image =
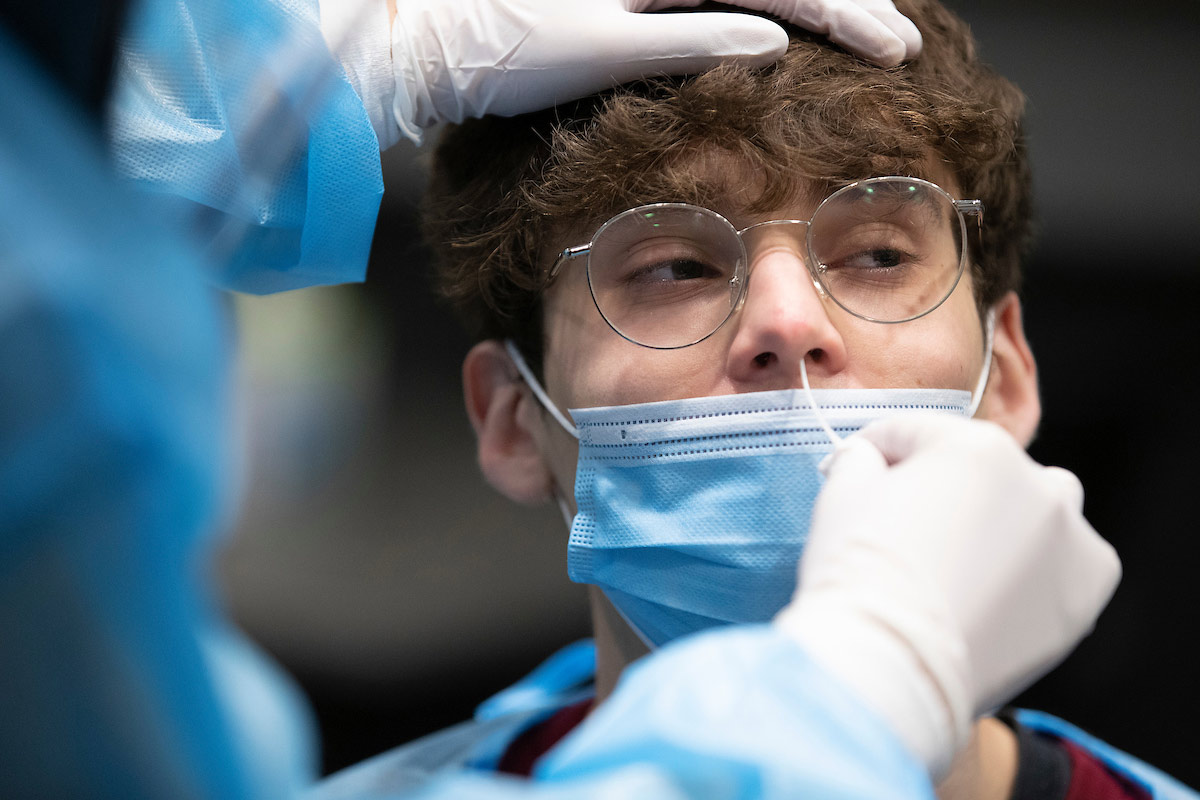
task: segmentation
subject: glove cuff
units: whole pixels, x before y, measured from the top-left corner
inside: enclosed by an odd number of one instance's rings
[[[434,10],[421,3],[399,1],[391,32],[392,65],[394,90],[393,117],[400,131],[408,138],[418,144],[422,142],[424,131],[443,121],[460,122],[464,115],[439,113],[433,95],[439,91],[453,95],[453,88],[438,87],[431,79],[446,70],[446,59],[441,44],[442,40]]]
[[[321,30],[328,46],[340,63],[351,85],[362,102],[381,149],[386,149],[398,141],[402,132],[407,135],[393,113],[398,85],[394,77],[386,0],[369,0],[363,3],[338,2],[323,0],[320,4]]]

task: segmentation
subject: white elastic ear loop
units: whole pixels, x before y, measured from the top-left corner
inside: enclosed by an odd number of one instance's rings
[[[504,344],[507,351],[522,378],[530,388],[539,402],[573,438],[579,439],[578,431],[557,408],[531,371],[514,343],[510,340],[505,340]],[[573,516],[570,511],[566,497],[555,489],[554,493],[555,499],[568,530],[573,526]]]
[[[531,371],[514,343],[506,339],[504,343],[505,348],[521,376],[545,410],[551,414],[566,431],[576,439],[580,439],[578,430],[555,405]]]
[[[577,428],[569,422],[557,408],[531,371],[514,343],[510,340],[505,340],[504,345],[519,373],[543,406],[559,423],[565,430],[578,440],[579,436]],[[609,602],[639,639],[651,650],[658,649],[653,643],[610,598]],[[560,494],[556,493],[556,499],[567,527],[571,529],[574,517],[570,514],[566,499]]]
[[[601,589],[609,603],[630,629],[646,647],[651,652],[657,650],[658,646],[643,633],[640,629],[612,599],[602,587]]]
[[[975,389],[972,395],[972,400],[968,410],[967,418],[973,418],[979,408],[990,373],[990,368],[992,363],[995,319],[995,309],[993,308],[988,311],[985,328],[985,361]]]
[[[573,527],[573,522],[574,516],[571,512],[566,497],[555,488],[554,495],[555,499],[568,531]]]

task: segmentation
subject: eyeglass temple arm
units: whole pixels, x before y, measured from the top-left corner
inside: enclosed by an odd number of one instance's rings
[[[590,249],[590,244],[584,244],[566,248],[560,253],[551,268],[548,275],[548,279],[552,280],[557,274],[565,263],[572,259],[589,251]]]
[[[984,207],[981,200],[976,199],[972,200],[955,200],[954,205],[961,215],[973,217],[976,224],[975,229],[979,254],[982,257],[984,250],[984,243],[982,234],[982,230],[984,211]]]
[[[981,200],[976,199],[974,200],[957,200],[953,201],[956,208],[961,214],[974,216],[980,226],[982,225],[984,208],[983,204]]]

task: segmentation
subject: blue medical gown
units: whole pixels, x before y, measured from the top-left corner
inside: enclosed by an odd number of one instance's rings
[[[677,662],[673,653],[649,662],[681,668],[707,682],[704,687],[684,677],[681,691],[662,672],[641,696],[627,684],[616,696],[622,701],[665,703],[665,724],[643,740],[645,763],[652,763],[672,745],[682,745],[679,759],[664,758],[680,769],[676,780],[702,794],[724,785],[723,795],[743,791],[755,796],[873,797],[886,795],[874,782],[873,765],[862,771],[844,757],[847,748],[865,748],[857,734],[838,736],[839,726],[860,718],[852,702],[838,710],[839,692],[818,673],[803,674],[804,691],[829,692],[825,707],[838,721],[829,727],[789,719],[795,708],[788,703],[798,673],[805,669],[794,648],[776,639],[769,629],[761,627],[694,641],[685,653],[689,661]],[[479,705],[472,719],[388,751],[323,780],[304,800],[363,800],[390,797],[469,771],[495,771],[514,742],[557,712],[593,698],[595,655],[591,641],[580,641],[558,651],[526,677]],[[1114,773],[1157,800],[1196,800],[1198,794],[1155,768],[1049,714],[1018,709],[1017,720],[1028,729],[1074,743]],[[585,759],[596,757],[588,751],[593,731],[566,745],[534,767],[544,776],[583,753]],[[748,768],[742,781],[724,782],[741,743]],[[620,719],[620,736],[634,743],[629,720],[635,730],[643,717],[633,713]],[[706,749],[716,754],[711,775],[702,754]],[[662,786],[662,796],[679,796],[679,785]],[[697,726],[686,743],[680,737],[688,723]],[[712,736],[713,724],[731,727]],[[738,675],[757,680],[725,682]],[[651,772],[648,781],[668,776]],[[769,708],[782,701],[777,714]]]
[[[812,663],[799,647],[768,625],[726,627],[678,640],[628,668],[615,692],[535,767],[533,782],[492,772],[501,756],[521,728],[560,709],[564,695],[555,688],[593,667],[590,645],[556,656],[524,680],[481,706],[474,719],[350,768],[317,787],[305,800],[376,800],[399,796],[438,800],[445,798],[715,798],[819,798],[826,800],[934,797],[926,774],[907,755],[898,741],[840,684]]]
[[[225,70],[205,73],[207,12],[223,7],[240,24],[263,12],[244,32],[251,45],[269,37],[273,24],[315,29],[315,16],[290,4],[243,1],[242,13],[225,4],[153,3],[139,23],[152,51],[180,34],[194,45],[179,50],[181,73],[159,72],[138,97],[145,116],[163,121],[157,134],[117,136],[117,161],[152,197],[115,178],[93,134],[0,29],[0,139],[0,658],[0,797],[239,798],[292,797],[316,777],[311,717],[291,684],[227,624],[210,589],[210,550],[231,513],[237,478],[229,440],[229,344],[223,302],[211,289],[213,251],[197,249],[193,235],[227,231],[228,219],[252,210],[233,238],[240,260],[215,268],[226,284],[256,274],[260,291],[347,278],[346,265],[365,256],[365,241],[355,246],[379,186],[371,169],[326,172],[339,124],[366,116],[342,93],[327,113],[306,117],[305,142],[279,173],[246,166],[253,192],[210,180],[214,173],[236,184],[239,174],[170,163],[190,146],[236,169],[242,151],[226,142]],[[880,722],[784,637],[764,629],[722,631],[673,645],[631,670],[619,691],[548,760],[533,783],[480,773],[444,775],[412,791],[428,798],[571,797],[928,797],[926,776]],[[173,199],[211,209],[211,214],[174,213]]]

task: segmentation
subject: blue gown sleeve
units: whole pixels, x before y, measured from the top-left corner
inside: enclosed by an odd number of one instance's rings
[[[114,95],[110,110],[111,149],[119,171],[157,198],[158,213],[174,215],[211,244],[212,277],[221,288],[258,293],[363,280],[383,186],[378,142],[362,103],[321,37],[317,0],[147,0],[134,4],[119,50]]]
[[[503,776],[460,773],[445,775],[418,796],[425,800],[516,798],[594,800],[637,797],[664,798],[668,800],[819,797],[825,800],[848,798],[933,798],[930,780],[889,730],[846,689],[812,662],[800,647],[768,625],[717,630],[673,643],[629,669],[614,694],[536,767],[533,781],[505,780]]]
[[[629,669],[615,693],[535,770],[537,778],[556,784],[620,771],[650,773],[659,770],[680,797],[734,797],[907,798],[933,796],[928,777],[894,735],[852,693],[810,660],[801,647],[768,624],[716,630],[680,641]]]

